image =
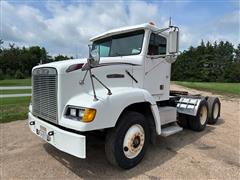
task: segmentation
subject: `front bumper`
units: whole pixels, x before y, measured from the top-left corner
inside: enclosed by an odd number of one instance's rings
[[[44,129],[44,131],[46,131],[47,138],[45,138],[46,141],[58,149],[62,151],[77,157],[82,158],[86,158],[86,138],[85,136],[63,130],[55,126],[41,120],[35,117],[29,112],[28,115],[28,123],[30,128],[33,133],[42,138],[42,134],[40,133],[40,129]]]

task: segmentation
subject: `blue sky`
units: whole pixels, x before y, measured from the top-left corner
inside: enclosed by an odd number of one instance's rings
[[[171,1],[167,0],[157,1],[100,1],[81,1],[77,0],[63,1],[44,0],[40,1],[35,0],[23,1],[18,0],[12,1],[0,1],[1,19],[1,37],[5,42],[5,46],[10,42],[20,46],[26,46],[37,45],[46,47],[51,55],[63,54],[84,57],[87,53],[87,46],[89,38],[112,28],[129,25],[144,23],[152,21],[160,27],[167,26],[169,17],[171,16],[174,24],[180,27],[181,36],[180,45],[182,50],[186,49],[190,46],[196,46],[201,40],[215,42],[213,41],[227,40],[236,45],[240,42],[240,1],[220,0],[191,0]]]

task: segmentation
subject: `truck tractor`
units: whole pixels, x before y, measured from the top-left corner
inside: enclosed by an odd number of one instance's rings
[[[167,28],[158,28],[153,22],[144,24],[124,27],[108,31],[90,39],[89,52],[88,58],[69,60],[38,65],[32,69],[32,97],[28,115],[28,121],[31,131],[51,145],[64,152],[80,158],[86,158],[86,144],[89,133],[100,132],[104,134],[105,140],[105,151],[107,160],[112,164],[127,170],[137,165],[143,158],[149,145],[155,142],[158,135],[166,137],[179,132],[186,128],[196,131],[203,131],[207,123],[212,124],[216,123],[220,115],[220,102],[218,97],[206,97],[182,91],[170,91],[171,64],[176,60],[179,50],[179,28],[170,24]]]

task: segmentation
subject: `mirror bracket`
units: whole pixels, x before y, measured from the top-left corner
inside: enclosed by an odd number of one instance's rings
[[[93,100],[96,101],[98,101],[97,95],[96,94],[95,87],[94,83],[93,78],[97,81],[106,89],[107,89],[108,93],[106,94],[111,95],[112,95],[112,93],[110,89],[100,80],[93,74],[92,73],[92,68],[96,67],[99,63],[100,59],[99,50],[97,49],[92,49],[91,45],[89,45],[89,56],[87,60],[87,63],[82,67],[82,71],[86,71],[82,80],[79,81],[80,86],[81,85],[84,85],[85,80],[88,73],[89,72],[90,79],[92,87],[94,98]]]

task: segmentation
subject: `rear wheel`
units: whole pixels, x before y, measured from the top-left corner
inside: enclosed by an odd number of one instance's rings
[[[150,136],[148,123],[146,122],[145,118],[142,114],[135,112],[126,112],[120,119],[120,121],[117,126],[109,131],[106,138],[105,147],[106,156],[108,160],[111,164],[117,165],[125,169],[129,169],[137,165],[143,158],[149,144]]]
[[[218,120],[218,119],[220,116],[220,112],[221,106],[219,98],[215,97],[209,97],[207,101],[209,109],[208,116],[208,123],[211,124],[215,124]]]
[[[204,98],[200,103],[197,113],[197,115],[195,116],[191,116],[189,120],[189,124],[190,128],[191,129],[195,131],[200,131],[204,130],[204,129],[206,126],[208,119],[208,105],[206,100]]]
[[[177,122],[179,126],[180,126],[186,129],[187,128],[189,127],[188,123],[189,115],[184,114],[180,114],[179,112]]]

